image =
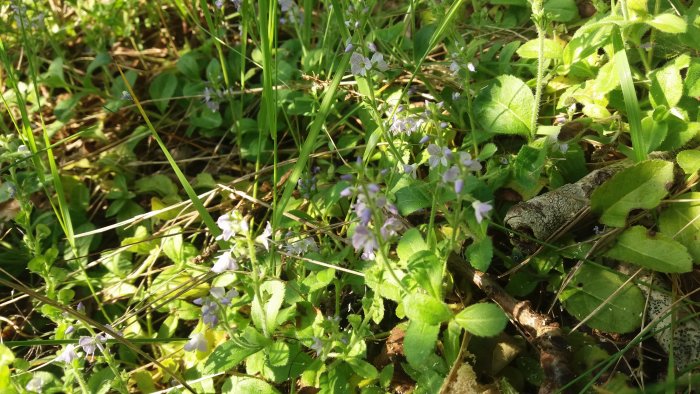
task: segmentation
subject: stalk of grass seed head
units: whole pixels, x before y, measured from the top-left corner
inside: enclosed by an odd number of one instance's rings
[[[530,140],[533,140],[536,134],[541,100],[544,69],[544,54],[545,26],[543,4],[543,0],[531,0],[532,14],[532,19],[536,27],[538,38],[537,36],[538,52],[536,77],[535,98],[534,96],[535,106],[532,115],[530,126],[531,131]]]

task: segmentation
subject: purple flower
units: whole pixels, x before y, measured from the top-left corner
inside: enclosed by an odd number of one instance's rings
[[[351,56],[350,61],[352,74],[359,76],[367,76],[367,71],[371,69],[372,63],[370,59],[364,56],[358,52],[354,52]]]
[[[248,231],[248,223],[244,220],[239,212],[235,210],[231,212],[220,216],[217,220],[217,226],[222,230],[222,234],[217,237],[216,236],[216,240],[222,240],[227,241],[235,235],[239,233],[244,233]]]
[[[359,194],[356,201],[353,205],[355,212],[360,219],[360,222],[365,225],[368,224],[371,219],[372,212],[367,200],[367,197],[363,194]]]
[[[402,230],[404,226],[402,222],[398,219],[393,217],[387,219],[384,223],[380,229],[380,233],[383,238],[387,239],[393,236],[398,235],[398,231]]]
[[[81,302],[80,301],[76,307],[76,310],[78,313],[85,314],[86,310],[86,309],[83,303]]]
[[[461,94],[458,92],[453,92],[451,98],[452,96],[452,100],[456,101],[457,100],[461,97]]]
[[[309,347],[316,352],[316,355],[318,358],[321,354],[323,350],[323,342],[318,337],[314,337],[312,338],[313,342],[313,344]]]
[[[269,246],[270,238],[272,234],[272,228],[270,222],[268,221],[264,230],[260,235],[256,237],[255,241],[263,245],[265,249],[269,251]]]
[[[352,51],[354,48],[354,46],[351,41],[351,37],[350,37],[346,40],[345,45],[344,53],[348,53]]]
[[[376,239],[374,235],[367,226],[363,225],[356,226],[355,231],[352,237],[352,244],[356,251],[362,250],[362,258],[366,260],[372,260],[375,256],[374,251],[378,249],[378,244]]]
[[[448,160],[452,157],[452,153],[450,149],[446,147],[442,148],[435,144],[431,144],[427,147],[427,151],[430,155],[429,160],[429,165],[431,169],[441,165],[446,167],[448,164]]]
[[[482,167],[478,160],[473,160],[470,154],[466,152],[459,152],[459,161],[461,165],[472,171],[478,171],[482,169]]]
[[[485,215],[493,209],[493,208],[491,204],[487,202],[486,203],[476,200],[472,203],[472,207],[474,208],[477,222],[480,223],[483,221]]]
[[[25,387],[26,390],[41,393],[42,389],[45,384],[46,383],[42,377],[38,376],[34,376],[27,384]]]
[[[460,169],[456,166],[452,165],[448,170],[443,173],[442,177],[442,181],[445,183],[452,183],[456,181],[459,177],[460,175]]]
[[[467,68],[471,73],[472,71],[472,73],[476,71],[476,69],[473,63],[469,62],[468,64],[467,62]]]
[[[63,362],[68,364],[72,363],[72,361],[78,358],[78,356],[75,350],[75,346],[72,344],[68,344],[58,357],[56,357],[55,361]]]
[[[430,142],[430,137],[429,135],[425,135],[424,138],[423,136],[419,142],[420,144],[424,144],[428,142],[429,140]]]
[[[208,348],[208,344],[204,334],[200,333],[195,333],[191,338],[184,346],[184,350],[189,352],[196,350],[202,352],[206,352]]]
[[[454,189],[456,194],[460,194],[462,192],[464,185],[464,180],[460,178],[461,179],[457,179],[454,184]]]
[[[374,43],[370,42],[367,45],[368,49],[373,53],[377,51],[376,45]]]
[[[94,355],[97,349],[102,350],[102,346],[95,338],[87,336],[80,336],[78,344],[87,355]]]
[[[384,71],[388,70],[388,66],[384,59],[383,54],[382,54],[378,52],[374,52],[371,59],[371,64],[372,64],[380,71]]]
[[[211,271],[218,274],[227,271],[233,271],[238,270],[239,266],[236,260],[232,255],[232,251],[227,251],[222,254],[218,257],[216,262],[212,268]]]
[[[404,174],[409,174],[412,178],[416,178],[417,176],[416,172],[418,167],[415,163],[413,164],[402,164]]]
[[[285,250],[290,254],[300,256],[309,252],[310,251],[317,251],[318,247],[315,242],[313,238],[309,237],[303,238],[296,237],[289,241],[285,246]],[[292,238],[292,233],[288,232],[286,236],[287,239]]]

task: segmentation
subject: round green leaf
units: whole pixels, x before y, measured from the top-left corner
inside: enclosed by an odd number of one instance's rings
[[[519,79],[510,75],[501,75],[492,83],[480,92],[474,101],[474,110],[476,119],[482,128],[490,132],[502,134],[514,134],[526,136],[530,134],[530,120],[535,106],[534,97],[529,87]]]
[[[624,284],[626,278],[617,272],[613,272],[591,264],[585,264],[579,270],[565,290],[561,293],[560,298],[566,310],[581,321],[596,311],[594,315],[585,323],[592,328],[598,329],[607,332],[625,333],[633,331],[639,327],[645,304],[645,299],[638,287],[630,283]],[[604,307],[598,309],[602,303],[606,303]],[[615,296],[611,298],[611,294],[617,292]]]
[[[427,324],[436,325],[448,320],[452,317],[452,312],[444,302],[426,294],[418,293],[413,293],[403,298],[404,310],[409,319],[419,321]]]
[[[616,244],[605,254],[608,257],[665,273],[677,273],[688,272],[692,270],[692,263],[691,258],[685,246],[669,237],[660,233],[652,234],[644,226],[635,226],[628,229],[618,237]]]
[[[673,164],[669,162],[660,160],[649,160],[623,170],[618,173],[593,192],[591,196],[591,210],[601,214],[600,221],[607,225],[615,227],[624,227],[628,213],[633,209],[650,209],[656,207],[667,193],[666,186],[673,182]]]
[[[171,73],[165,73],[167,74],[162,74],[155,78],[149,87],[149,93],[159,111],[163,114],[178,85],[177,77]]]
[[[663,210],[659,219],[659,227],[662,233],[670,237],[684,245],[696,263],[700,265],[700,193],[694,192],[681,195],[677,198],[680,202],[673,203]]]
[[[544,39],[544,45],[543,56],[547,59],[561,59],[563,52],[563,45],[556,41],[551,39]],[[537,59],[539,52],[539,44],[538,39],[532,39],[521,46],[516,52],[521,58],[530,59]]]
[[[494,336],[500,333],[505,327],[508,320],[503,311],[496,305],[492,303],[479,303],[468,307],[455,316],[455,320],[458,324],[472,334],[477,336],[488,337]]]

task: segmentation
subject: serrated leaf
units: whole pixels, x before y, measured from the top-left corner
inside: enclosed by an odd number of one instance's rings
[[[269,280],[261,285],[259,293],[254,297],[251,310],[251,316],[256,326],[261,329],[266,335],[270,335],[278,325],[277,316],[284,300],[285,288],[284,282],[275,280]],[[261,299],[258,295],[262,297]]]
[[[680,243],[660,233],[652,234],[643,226],[634,226],[621,233],[615,245],[604,254],[608,257],[664,273],[681,273],[691,271],[692,267],[691,257],[685,247]]]
[[[493,247],[491,238],[487,237],[486,238],[476,241],[467,247],[467,253],[471,266],[477,270],[485,272],[490,265],[493,255]]]
[[[440,260],[431,252],[427,250],[423,250],[412,255],[408,260],[408,271],[413,279],[425,290],[431,295],[437,298],[442,298],[442,288],[443,276],[445,262]]]
[[[674,61],[666,66],[650,73],[651,86],[650,87],[650,99],[653,106],[655,107],[663,105],[669,108],[676,106],[682,97],[683,93],[683,83],[679,67]]]
[[[664,121],[655,121],[652,116],[644,117],[641,122],[643,137],[647,144],[647,151],[650,152],[656,150],[664,141],[668,133],[668,124]]]
[[[568,22],[573,20],[578,14],[578,8],[574,0],[549,0],[544,2],[543,6],[545,14],[547,14],[550,20],[558,22]]]
[[[511,75],[500,75],[489,85],[480,91],[474,102],[474,110],[476,119],[484,130],[494,133],[503,134],[513,134],[527,136],[531,134],[530,123],[535,104],[532,92],[528,86],[518,78]]]
[[[448,306],[442,301],[430,295],[419,293],[413,293],[404,297],[402,301],[406,316],[410,319],[420,321],[424,323],[432,325],[439,324],[450,319],[453,315]]]
[[[408,262],[410,257],[419,252],[428,250],[428,244],[424,241],[420,231],[414,227],[405,232],[402,237],[397,246],[397,254],[401,262],[406,263]]]
[[[495,304],[491,303],[479,303],[470,305],[455,316],[455,322],[472,334],[477,336],[486,337],[494,336],[502,332],[505,327],[508,320],[503,310]]]
[[[411,366],[419,370],[426,368],[425,361],[434,351],[440,327],[437,323],[433,325],[418,321],[410,321],[404,337],[404,351],[407,360]]]
[[[688,176],[696,173],[700,168],[700,151],[696,150],[686,150],[678,153],[676,159],[678,164]]]
[[[626,278],[618,273],[607,270],[591,264],[584,264],[572,280],[569,286],[562,292],[560,299],[567,311],[580,320],[586,318],[605,302],[605,306],[599,309],[586,323],[590,327],[607,332],[627,333],[633,331],[641,325],[641,317],[644,311],[645,299],[638,287],[630,283],[624,284]],[[615,298],[609,297],[616,292]]]
[[[533,39],[520,46],[516,52],[521,58],[530,59],[537,59],[539,52],[539,44],[538,39]],[[563,46],[558,42],[552,39],[544,39],[544,58],[549,59],[561,59],[563,52]]]
[[[399,212],[403,216],[405,216],[415,212],[420,209],[426,208],[432,205],[432,201],[426,185],[411,185],[400,189],[395,193],[396,201],[396,206]]]
[[[251,355],[254,354],[263,349],[262,346],[255,345],[243,346],[237,341],[228,341],[218,345],[208,357],[204,366],[203,374],[214,374],[228,371],[233,369]]]
[[[663,13],[656,16],[651,20],[646,22],[651,26],[661,31],[666,33],[675,34],[684,33],[687,29],[687,25],[684,19],[670,13]]]
[[[694,192],[681,195],[677,197],[678,201],[671,204],[661,212],[659,219],[659,227],[662,233],[671,238],[679,242],[685,246],[696,264],[700,264],[700,192]]]
[[[371,364],[358,357],[354,357],[350,358],[346,358],[345,361],[353,368],[354,372],[363,377],[367,379],[376,379],[379,373],[376,368]]]
[[[629,212],[634,209],[651,209],[657,206],[667,193],[667,186],[673,182],[673,164],[669,162],[660,160],[649,160],[637,164],[632,167],[624,169],[615,175],[592,193],[591,198],[591,209],[601,215],[600,222],[613,227],[623,227]]]
[[[178,81],[176,76],[171,73],[164,73],[166,74],[161,74],[155,78],[149,87],[149,93],[159,111],[164,113],[177,87]]]

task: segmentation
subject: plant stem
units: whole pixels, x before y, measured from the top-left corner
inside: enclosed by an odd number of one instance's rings
[[[531,133],[530,140],[533,140],[536,133],[542,93],[542,89],[544,69],[544,42],[545,38],[544,17],[543,4],[542,0],[533,0],[532,5],[533,21],[536,27],[538,38],[538,53],[536,77],[535,98],[534,97],[535,105],[531,120],[530,129]]]

